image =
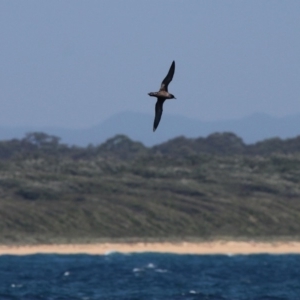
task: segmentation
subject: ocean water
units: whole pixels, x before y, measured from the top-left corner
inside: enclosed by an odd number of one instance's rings
[[[0,300],[13,299],[23,300],[47,299],[56,300],[85,300],[100,299],[141,300],[145,299],[160,300],[164,299],[231,300],[267,300],[300,299],[300,255],[236,255],[232,256],[220,255],[183,255],[147,253],[126,255],[115,253],[111,253],[107,255],[56,255],[0,256]]]

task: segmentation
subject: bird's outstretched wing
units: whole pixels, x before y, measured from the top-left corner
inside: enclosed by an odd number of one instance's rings
[[[172,80],[175,70],[175,61],[173,61],[170,67],[169,71],[167,75],[162,82],[161,85],[160,91],[164,91],[168,92],[168,86],[169,84]]]
[[[155,116],[153,128],[153,131],[155,131],[159,124],[163,111],[163,104],[165,100],[166,99],[160,98],[158,98],[155,106]]]

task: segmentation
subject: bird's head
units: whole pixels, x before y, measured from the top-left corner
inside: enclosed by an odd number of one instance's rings
[[[170,99],[175,99],[177,98],[172,94],[170,94],[170,98],[171,97]]]

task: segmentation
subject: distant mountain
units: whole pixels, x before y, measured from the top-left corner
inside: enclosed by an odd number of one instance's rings
[[[117,134],[124,134],[134,140],[137,140],[148,146],[156,145],[178,136],[195,137],[205,137],[210,134],[216,132],[232,132],[239,136],[247,143],[253,143],[268,138],[276,137],[283,138],[295,137],[300,134],[300,114],[296,115],[279,118],[259,113],[240,119],[217,121],[202,121],[181,116],[175,116],[164,114],[158,129],[154,134],[152,130],[153,116],[149,114],[127,112],[123,112],[113,116],[98,125],[84,129],[68,129],[62,128],[40,127],[13,128],[9,127],[0,127],[0,140],[5,140],[15,138],[23,138],[26,132],[40,131],[60,137],[64,143],[82,146],[90,144],[97,145]]]

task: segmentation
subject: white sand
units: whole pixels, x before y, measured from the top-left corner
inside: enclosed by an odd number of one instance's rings
[[[110,252],[132,253],[149,252],[167,253],[188,254],[253,254],[258,253],[281,254],[292,254],[290,253],[300,254],[300,242],[265,242],[260,242],[218,241],[211,242],[201,242],[195,243],[191,242],[173,243],[168,242],[164,243],[110,243],[88,244],[68,244],[46,245],[34,245],[10,246],[0,245],[0,255],[6,254],[17,255],[23,255],[40,253],[73,254],[83,253],[86,254],[106,254]]]

